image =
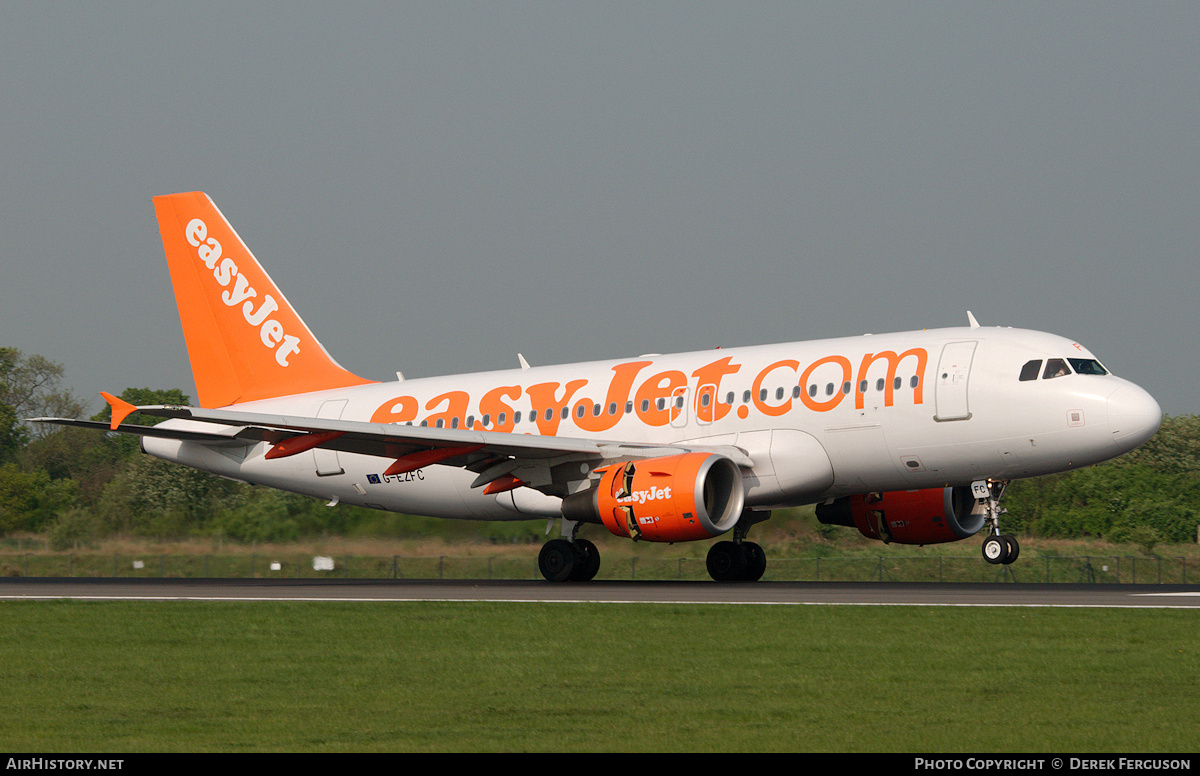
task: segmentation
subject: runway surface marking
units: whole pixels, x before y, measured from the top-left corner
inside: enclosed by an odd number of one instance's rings
[[[1191,597],[1200,597],[1200,591],[1189,591],[1185,592],[1172,592],[1150,593],[1137,593],[1132,595],[1147,596],[1168,596]]]
[[[63,600],[96,601],[211,602],[409,603],[449,602],[456,603],[577,604],[727,605],[778,606],[856,606],[972,608],[1126,608],[1192,609],[1196,606],[1164,604],[988,602],[976,603],[922,601],[844,601],[828,600],[786,601],[752,600],[730,601],[708,600],[658,599],[519,598],[413,596],[399,597],[283,596],[249,596],[237,595],[215,596],[193,595],[162,596],[145,595],[0,595],[0,601],[40,601]],[[1130,593],[1130,597],[1175,596],[1200,597],[1200,593]]]

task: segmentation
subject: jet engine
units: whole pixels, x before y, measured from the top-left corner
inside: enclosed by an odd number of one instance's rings
[[[672,542],[706,539],[728,531],[740,518],[744,503],[744,492],[741,471],[731,459],[717,454],[696,452],[627,462],[600,468],[601,479],[596,487],[569,496],[563,500],[562,511],[565,518],[578,522],[602,523],[612,534],[637,540]]]
[[[817,519],[822,523],[855,527],[865,536],[891,543],[922,545],[955,541],[967,538],[978,532],[985,524],[985,507],[976,500],[970,488],[961,486],[930,489],[863,494],[840,498],[816,506]]]

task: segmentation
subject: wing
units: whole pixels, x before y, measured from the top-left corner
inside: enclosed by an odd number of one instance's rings
[[[658,445],[629,442],[427,427],[163,405],[137,407],[104,393],[114,412],[111,424],[62,418],[35,418],[31,421],[106,430],[220,446],[269,443],[265,458],[284,458],[317,448],[391,459],[386,474],[398,474],[436,464],[462,467],[477,474],[471,486],[494,494],[522,484],[561,498],[574,490],[573,484],[585,481],[593,470],[612,463],[699,451],[724,455],[745,469],[754,465],[744,449],[731,446]],[[147,415],[198,422],[185,428],[123,424],[122,420],[135,411]]]

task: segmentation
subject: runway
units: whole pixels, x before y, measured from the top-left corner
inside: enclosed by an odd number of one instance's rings
[[[466,602],[787,605],[990,607],[1200,608],[1200,585],[967,584],[837,583],[769,583],[721,584],[709,582],[631,582],[609,581],[555,585],[543,582],[521,581],[162,579],[0,578],[0,601],[69,599],[93,601],[132,600],[157,601],[246,601],[379,602],[458,601]]]

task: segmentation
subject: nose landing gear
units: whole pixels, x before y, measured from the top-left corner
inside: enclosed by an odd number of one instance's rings
[[[990,564],[1011,564],[1019,558],[1020,549],[1016,538],[1009,534],[1001,534],[999,527],[999,517],[1003,514],[1007,514],[1007,510],[999,507],[998,503],[1006,487],[1006,482],[980,481],[972,484],[973,493],[981,501],[987,500],[985,522],[989,529],[989,534],[985,539],[982,546],[982,557]]]

